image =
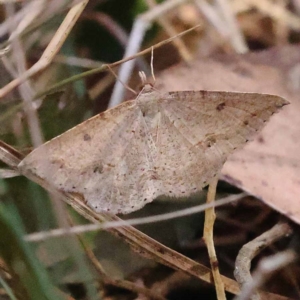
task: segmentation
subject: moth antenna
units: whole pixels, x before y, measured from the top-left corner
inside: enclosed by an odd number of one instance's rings
[[[142,82],[142,85],[145,85],[147,83],[147,79],[145,73],[146,72],[140,71],[139,70],[139,75]]]
[[[150,63],[151,67],[151,74],[154,81],[155,84],[156,79],[154,73],[153,61],[154,59],[154,48],[152,45],[151,50],[151,65]]]
[[[126,84],[119,79],[117,75],[108,64],[107,66],[110,71],[119,82],[121,82],[122,85],[127,89],[136,95],[138,94],[131,88]]]

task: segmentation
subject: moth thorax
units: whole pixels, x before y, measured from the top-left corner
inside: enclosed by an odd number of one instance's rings
[[[145,99],[144,97],[143,101],[138,103],[138,105],[140,108],[144,117],[147,118],[147,117],[152,118],[156,116],[159,112],[159,106],[157,105],[157,101],[152,99]]]

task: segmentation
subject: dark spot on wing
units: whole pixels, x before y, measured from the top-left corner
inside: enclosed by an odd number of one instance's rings
[[[212,145],[211,141],[207,141],[206,145],[209,149]]]
[[[89,134],[85,133],[83,139],[85,140],[83,141],[87,141],[91,140],[91,136]]]
[[[224,109],[225,107],[225,102],[221,102],[223,103],[218,104],[216,108],[217,111],[220,111]]]
[[[158,178],[157,174],[152,174],[150,177],[151,180],[158,180]]]
[[[61,169],[65,167],[64,160],[60,159],[54,159],[53,161],[52,159],[50,163],[58,166],[60,170]]]
[[[211,147],[216,143],[216,141],[215,137],[211,136],[209,136],[205,142],[206,147],[210,148]]]
[[[258,142],[263,144],[264,142],[265,144],[265,141],[263,137],[263,136],[260,135],[257,140],[258,140]]]
[[[243,123],[245,124],[243,125],[247,125],[245,126],[249,125],[249,121],[247,120],[246,119]]]
[[[104,165],[100,164],[96,166],[95,166],[93,170],[94,173],[99,173],[99,174],[103,173],[103,166]]]

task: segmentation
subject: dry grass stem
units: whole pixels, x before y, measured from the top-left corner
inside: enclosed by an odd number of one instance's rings
[[[79,235],[77,235],[77,237],[81,243],[86,254],[94,268],[96,270],[104,284],[112,285],[121,288],[125,289],[138,294],[141,294],[151,299],[160,300],[165,300],[167,299],[154,292],[147,288],[139,286],[136,284],[127,280],[123,280],[111,278],[107,275],[104,269],[99,261],[93,252]]]
[[[185,2],[183,0],[173,0],[167,1],[155,6],[154,8],[139,16],[135,21],[130,35],[128,44],[124,55],[124,59],[131,60],[127,63],[121,65],[118,75],[118,77],[122,82],[127,83],[130,77],[135,63],[136,62],[131,59],[136,57],[135,54],[139,52],[144,36],[151,23],[152,22],[164,14],[168,11]],[[109,108],[113,107],[121,103],[123,99],[124,91],[124,87],[121,83],[117,81],[114,88],[109,104]],[[177,38],[180,38],[180,35],[176,35]],[[170,41],[174,41],[172,37]]]
[[[31,68],[27,70],[21,75],[17,78],[12,81],[1,89],[0,90],[0,98],[2,98],[26,80],[40,71],[46,68],[51,62],[54,56],[57,54],[65,40],[81,14],[89,0],[85,0],[80,2],[71,8],[64,20],[57,31],[38,62],[34,64]]]
[[[218,262],[215,250],[213,238],[213,232],[215,217],[215,212],[214,207],[205,210],[205,216],[204,229],[203,238],[207,247],[208,252],[213,276],[216,290],[217,298],[219,300],[226,300],[225,290],[224,288],[224,284],[219,271]],[[208,204],[215,201],[216,191],[218,180],[217,176],[209,185],[206,204]]]
[[[248,51],[248,47],[246,43],[245,39],[238,25],[234,14],[229,4],[229,0],[218,0],[216,1],[220,14],[224,15],[223,16],[224,22],[229,34],[229,38],[233,47],[237,53],[245,53]]]
[[[271,17],[273,19],[283,23],[290,27],[290,28],[294,30],[299,31],[300,27],[300,19],[298,16],[287,10],[279,4],[273,1],[263,0],[242,0],[242,2],[249,4],[249,8],[253,8],[254,7],[262,13],[266,15]]]
[[[153,46],[147,48],[134,55],[125,58],[119,61],[109,64],[104,64],[100,67],[95,69],[84,72],[78,75],[73,76],[58,83],[52,86],[48,89],[36,95],[36,99],[42,97],[59,89],[66,85],[86,77],[89,76],[106,71],[110,68],[112,68],[120,65],[151,52],[152,51],[164,45],[169,43],[173,40],[180,37],[193,31],[197,28],[201,27],[201,25],[197,25],[180,33],[168,39],[162,41],[158,43]],[[119,75],[118,76],[120,79]]]
[[[182,39],[179,38],[172,41],[173,44],[184,61],[187,62],[191,61],[193,57],[189,50],[184,43]],[[158,24],[163,28],[168,35],[170,37],[174,36],[178,34],[175,29],[174,27],[168,19],[163,15],[161,15],[157,20]],[[155,1],[156,0],[146,0],[146,4],[147,3],[150,10],[155,8],[154,7],[158,5]]]
[[[66,230],[62,228],[30,234],[25,237],[25,240],[35,242],[61,236],[72,234],[76,234],[105,229],[105,230],[113,228],[128,226],[146,224],[159,222],[190,215],[201,212],[209,208],[221,206],[234,202],[242,198],[248,194],[242,192],[241,194],[229,196],[212,203],[208,203],[192,207],[192,208],[183,209],[169,213],[146,217],[140,218],[117,221],[107,222],[100,224],[93,224],[77,226],[73,227],[70,229]]]
[[[19,92],[24,103],[24,110],[26,117],[31,138],[33,146],[37,147],[44,142],[43,133],[42,133],[38,116],[32,101],[34,96],[34,92],[31,87],[30,82],[25,80],[22,85],[19,86]],[[16,75],[13,71],[11,75],[15,75],[20,76],[26,71],[26,63],[25,52],[21,41],[17,36],[11,41],[12,59],[16,65],[17,73]],[[6,5],[6,11],[9,20],[15,14],[13,5]],[[17,24],[11,23],[11,37]],[[37,10],[40,11],[40,9]]]

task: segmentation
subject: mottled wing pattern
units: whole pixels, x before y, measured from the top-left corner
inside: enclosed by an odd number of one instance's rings
[[[255,94],[244,94],[225,92],[208,92],[202,91],[196,92],[188,91],[186,92],[173,92],[160,95],[158,102],[162,117],[157,138],[159,153],[158,159],[156,163],[158,176],[163,181],[161,193],[177,197],[191,194],[209,183],[214,176],[220,171],[229,154],[252,138],[264,125],[273,113],[288,102],[278,96]]]
[[[140,109],[135,105],[135,101],[129,101],[113,109],[107,111],[88,120],[46,143],[34,150],[20,163],[19,168],[24,175],[32,173],[49,182],[57,189],[66,192],[79,193],[95,211],[110,211],[114,213],[127,213],[143,206],[157,196],[156,192],[150,184],[149,178],[149,162],[154,159],[149,158],[144,130],[144,126],[140,127],[142,116]]]
[[[182,92],[160,93],[147,85],[136,101],[129,101],[90,119],[39,147],[31,153],[20,163],[19,168],[24,175],[32,178],[31,173],[49,182],[58,190],[80,194],[87,204],[97,212],[108,211],[115,213],[128,213],[136,210],[163,194],[177,197],[190,195],[209,183],[212,178],[218,173],[229,154],[235,149],[246,143],[264,124],[274,112],[287,103],[284,99],[275,96],[255,94],[246,94],[219,92]]]

